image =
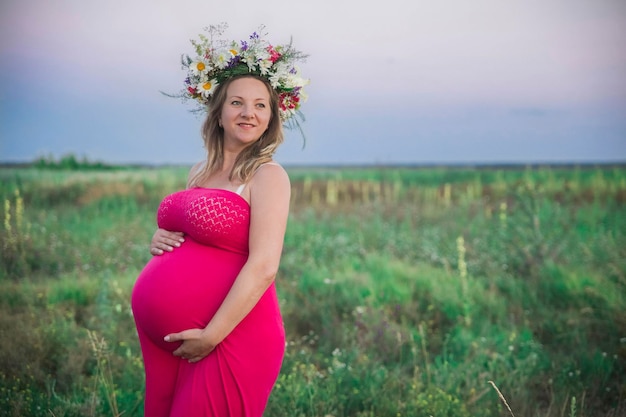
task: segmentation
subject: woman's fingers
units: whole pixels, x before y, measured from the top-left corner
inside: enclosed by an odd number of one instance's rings
[[[151,255],[162,255],[165,251],[172,252],[176,248],[180,247],[184,241],[183,232],[171,232],[160,230],[155,233],[155,234],[152,240],[150,250]]]

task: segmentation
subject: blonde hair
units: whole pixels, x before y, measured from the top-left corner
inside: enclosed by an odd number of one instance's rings
[[[259,166],[265,163],[270,162],[279,145],[283,142],[284,137],[278,104],[278,94],[271,86],[268,80],[259,76],[247,75],[233,77],[218,86],[215,92],[210,98],[208,104],[208,113],[201,130],[202,136],[207,154],[206,161],[197,172],[191,174],[187,185],[188,189],[201,183],[223,167],[224,159],[224,129],[218,125],[223,106],[226,100],[228,87],[234,80],[241,78],[253,78],[263,82],[268,90],[270,97],[271,118],[268,127],[258,140],[250,144],[239,153],[229,174],[229,180],[237,179],[242,183],[247,183]]]

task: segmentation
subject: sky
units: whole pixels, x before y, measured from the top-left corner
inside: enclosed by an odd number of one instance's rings
[[[310,83],[306,89],[310,99],[303,104],[305,141],[297,131],[290,131],[275,159],[290,165],[579,163],[626,162],[626,2],[622,0],[395,0],[364,2],[360,0],[278,0],[222,2],[203,0],[112,0],[97,2],[78,0],[3,0],[0,4],[0,162],[28,162],[42,156],[57,158],[67,154],[110,163],[189,164],[205,158],[199,131],[203,119],[189,111],[192,107],[160,93],[176,93],[182,88],[184,76],[179,56],[192,52],[190,41],[208,25],[228,22],[227,38],[242,41],[264,24],[273,44],[289,43],[310,56],[299,68]]]

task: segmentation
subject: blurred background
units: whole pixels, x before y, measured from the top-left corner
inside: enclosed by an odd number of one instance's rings
[[[306,146],[298,132],[291,132],[277,159],[286,165],[582,163],[625,162],[626,154],[626,3],[620,0],[558,0],[550,1],[448,0],[443,2],[395,0],[365,4],[356,0],[229,2],[147,0],[94,2],[74,0],[4,0],[0,6],[0,162],[27,162],[43,156],[56,158],[68,154],[109,163],[190,164],[204,157],[199,133],[201,118],[189,112],[192,107],[162,95],[160,91],[175,93],[183,87],[180,54],[192,52],[190,41],[207,25],[228,22],[228,39],[244,40],[263,23],[273,44],[287,43],[292,36],[295,47],[311,55],[301,67],[304,76],[311,79],[308,102],[304,103]]]

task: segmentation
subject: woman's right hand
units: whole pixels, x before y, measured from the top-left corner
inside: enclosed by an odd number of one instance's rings
[[[165,252],[172,252],[175,247],[179,247],[184,241],[184,233],[180,232],[170,231],[163,229],[157,229],[152,238],[150,246],[150,253],[154,256],[161,255]]]

